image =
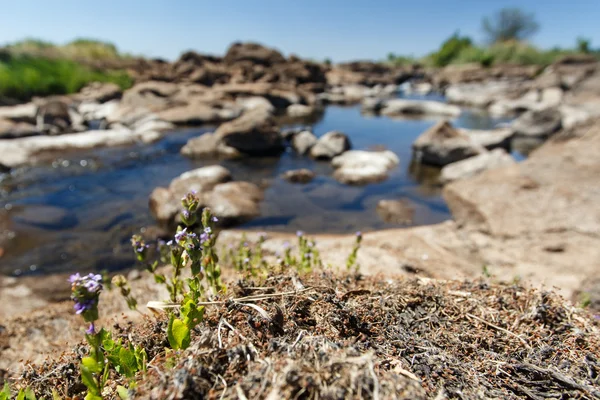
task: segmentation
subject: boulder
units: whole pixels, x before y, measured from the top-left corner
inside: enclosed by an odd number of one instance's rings
[[[562,116],[559,110],[555,108],[547,108],[547,109],[536,111],[532,110],[527,112],[522,115],[512,123],[512,127],[517,137],[523,137],[547,138],[557,132],[561,127],[561,122]]]
[[[317,138],[311,131],[305,130],[293,135],[291,142],[292,147],[297,153],[302,155],[307,154],[310,150],[317,142]]]
[[[483,83],[464,83],[451,85],[446,89],[445,94],[447,101],[451,103],[458,104],[467,105],[484,108],[489,106],[494,101],[500,99],[509,99],[518,97],[522,92],[522,83],[518,82],[500,81],[491,81]]]
[[[250,97],[246,97],[238,98],[236,101],[242,108],[245,111],[260,109],[264,110],[267,112],[272,114],[275,113],[275,108],[271,102],[267,98],[259,96],[252,96]]]
[[[416,161],[426,164],[442,166],[468,158],[479,154],[485,152],[485,148],[473,142],[468,135],[456,129],[447,121],[440,121],[422,134],[416,139],[412,146]]]
[[[377,213],[384,222],[389,223],[402,224],[407,225],[413,223],[414,209],[407,200],[380,200],[377,205],[376,210]]]
[[[455,117],[460,115],[461,111],[459,107],[435,101],[421,100],[392,99],[384,102],[381,112],[382,115],[393,116],[411,116],[415,117],[424,116],[446,116]]]
[[[508,151],[511,149],[511,145],[514,134],[513,128],[508,127],[506,128],[499,128],[488,130],[481,130],[465,129],[461,128],[457,129],[459,133],[466,134],[473,144],[486,148],[488,151],[497,148],[501,148]]]
[[[384,99],[377,97],[367,97],[362,100],[361,104],[361,108],[362,112],[369,113],[378,113],[380,112],[382,108],[384,103]]]
[[[215,134],[220,142],[229,147],[233,148],[243,154],[262,156],[260,155],[279,154],[283,149],[283,142],[271,114],[265,110],[257,109],[245,113],[238,118],[220,125]]]
[[[10,120],[4,119],[0,119],[0,139],[5,139],[39,135],[40,131],[34,125],[22,122],[14,122]]]
[[[79,105],[77,109],[79,113],[83,118],[87,122],[91,121],[104,120],[109,118],[109,116],[113,115],[118,112],[120,104],[120,100],[112,100],[101,104],[97,102],[84,101]]]
[[[181,154],[191,158],[207,158],[215,157],[229,159],[238,158],[242,156],[240,152],[233,148],[225,145],[215,133],[205,133],[200,136],[189,140],[181,149]]]
[[[121,89],[117,84],[113,83],[92,82],[80,90],[80,92],[75,96],[78,100],[97,103],[104,103],[113,100],[121,99],[123,93]]]
[[[469,178],[487,170],[515,164],[515,160],[503,149],[498,148],[491,151],[482,153],[473,157],[444,166],[441,171],[440,181],[443,185],[456,180]]]
[[[151,111],[158,111],[166,109],[175,105],[181,105],[183,102],[175,102],[172,97],[180,90],[180,86],[174,83],[158,81],[148,81],[137,84],[123,93],[122,102],[122,106],[127,106],[135,108],[144,108]]]
[[[399,159],[394,153],[388,150],[382,151],[371,151],[352,150],[344,152],[342,155],[333,158],[332,165],[335,169],[334,178],[340,182],[346,184],[364,184],[382,181],[386,179],[388,172],[399,164]]]
[[[317,143],[310,149],[310,156],[313,158],[323,160],[330,159],[343,153],[351,148],[351,143],[348,137],[344,133],[337,131],[330,131],[318,139]]]
[[[230,225],[246,221],[259,214],[259,204],[263,196],[262,192],[256,185],[246,182],[231,182],[231,173],[223,167],[216,165],[201,168],[187,172],[174,179],[167,188],[161,187],[156,188],[150,195],[149,204],[150,210],[155,219],[163,226],[173,227],[178,220],[181,209],[181,198],[191,191],[195,191],[200,201],[200,209],[208,206],[219,219],[219,225]]]
[[[287,171],[281,176],[286,180],[292,183],[299,183],[304,184],[308,183],[314,179],[316,175],[312,170],[304,169],[300,169]]]
[[[74,131],[72,128],[72,115],[70,109],[69,104],[58,99],[54,99],[50,98],[40,103],[36,117],[37,128],[43,130],[52,135],[66,133]]]

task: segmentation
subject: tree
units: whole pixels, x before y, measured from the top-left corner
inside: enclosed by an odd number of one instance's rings
[[[485,17],[482,22],[482,28],[490,43],[504,42],[514,40],[518,41],[526,39],[535,34],[539,29],[539,24],[536,22],[535,17],[532,13],[526,13],[517,8],[506,8],[499,11],[491,17]]]
[[[582,37],[578,37],[580,38],[577,38],[577,50],[581,53],[587,54],[590,53],[590,40]]]

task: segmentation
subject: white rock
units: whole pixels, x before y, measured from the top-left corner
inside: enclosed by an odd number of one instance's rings
[[[381,181],[387,178],[387,173],[393,168],[399,164],[399,159],[394,153],[388,150],[379,152],[355,150],[350,150],[332,159],[332,166],[337,169],[334,173],[334,178],[339,181],[346,184],[362,184]]]
[[[508,165],[512,165],[516,163],[515,160],[504,150],[499,148],[488,152],[483,153],[473,157],[444,166],[441,171],[440,179],[441,183],[445,184],[455,180],[469,178],[489,169],[497,168]]]
[[[409,116],[426,116],[431,115],[456,117],[460,115],[461,111],[459,107],[435,101],[421,100],[391,99],[384,102],[381,114],[391,116],[400,116],[404,115]]]

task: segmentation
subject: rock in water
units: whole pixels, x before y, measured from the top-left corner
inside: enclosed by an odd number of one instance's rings
[[[287,171],[283,174],[283,178],[292,183],[299,183],[304,184],[308,183],[313,180],[315,176],[314,172],[307,169],[299,169]]]
[[[483,147],[474,143],[467,135],[453,128],[451,124],[447,121],[440,121],[417,138],[412,146],[415,158],[419,162],[439,166],[443,166],[455,162],[480,154],[486,150]]]
[[[309,152],[312,147],[317,143],[317,137],[311,132],[306,130],[293,135],[291,142],[292,148],[299,154],[303,155]]]
[[[399,164],[399,159],[394,153],[388,150],[382,151],[370,151],[352,150],[346,152],[332,160],[332,166],[336,169],[333,176],[337,180],[342,183],[349,184],[364,184],[382,181],[386,179],[388,172]]]
[[[171,182],[168,188],[158,187],[150,195],[149,204],[150,210],[155,219],[163,226],[173,227],[177,223],[181,209],[181,198],[191,191],[195,191],[200,201],[200,208],[208,206],[219,219],[220,225],[232,225],[247,221],[259,214],[259,204],[263,196],[262,190],[252,183],[246,182],[231,182],[231,174],[227,169],[221,166],[216,165],[201,168],[186,172],[182,174]]]
[[[348,137],[344,133],[337,131],[331,131],[320,137],[315,145],[311,148],[310,153],[311,157],[321,160],[330,159],[343,153],[351,148],[351,143]]]
[[[504,150],[499,148],[470,158],[447,165],[442,168],[440,178],[441,183],[445,184],[456,180],[469,178],[487,170],[515,164],[515,160]]]

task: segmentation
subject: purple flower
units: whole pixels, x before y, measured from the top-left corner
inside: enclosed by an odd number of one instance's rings
[[[200,235],[200,243],[203,244],[207,241],[210,240],[210,235],[207,233],[205,232]]]
[[[362,232],[360,231],[358,231],[354,234],[358,237],[362,236]]]
[[[209,234],[213,231],[212,230],[210,227],[206,227],[205,229],[204,227],[204,232],[208,234]]]
[[[243,260],[244,264],[248,264],[250,261],[250,259],[248,258],[246,258]]]
[[[289,241],[284,241],[283,246],[285,250],[286,248],[286,250],[290,248],[290,244]]]
[[[302,237],[304,234],[304,232],[300,230],[299,229],[296,233],[297,237]]]
[[[95,326],[93,322],[89,325],[89,327],[86,331],[86,333],[90,335],[95,334]]]
[[[173,245],[173,240],[169,240],[166,244],[166,245],[171,246]]]
[[[184,228],[184,229],[176,233],[174,236],[176,242],[180,242],[185,236],[186,234],[187,228]]]
[[[72,283],[79,282],[77,281],[81,280],[81,277],[79,273],[75,273],[69,277],[69,282]]]
[[[183,210],[182,213],[185,219],[189,219],[190,218],[190,214],[188,210]]]
[[[214,216],[211,218],[212,222],[217,222],[220,220],[215,216]]]

